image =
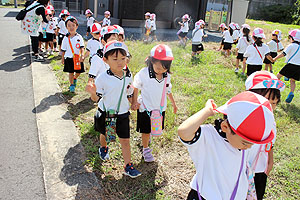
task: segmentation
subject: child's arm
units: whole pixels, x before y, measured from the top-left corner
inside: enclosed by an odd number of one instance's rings
[[[280,54],[273,59],[275,61],[285,56],[283,52],[282,54]]]
[[[275,61],[269,53],[267,56],[266,54],[266,58],[269,60],[274,63]]]
[[[62,51],[62,58],[61,62],[64,66],[64,59],[65,51]]]
[[[87,50],[84,55],[84,61],[88,56],[89,58],[90,53],[91,52]]]
[[[81,47],[80,50],[80,62],[83,62],[85,58],[84,55],[84,47]]]
[[[268,166],[266,172],[265,172],[268,177],[271,170],[272,170],[274,161],[273,160],[273,147],[268,153]]]
[[[91,98],[94,102],[98,102],[100,98],[101,97],[97,96],[96,92],[96,88],[95,83],[91,83],[91,82],[86,86],[86,90],[89,94],[90,92]]]
[[[212,99],[209,99],[206,103],[205,107],[201,110],[195,114],[190,117],[181,124],[178,129],[178,134],[181,139],[185,141],[191,141],[194,137],[196,132],[199,128],[200,126],[208,117],[212,116],[217,112],[213,110],[216,108],[216,105]]]
[[[174,115],[175,113],[176,115],[178,108],[177,107],[174,99],[172,93],[168,93],[170,94],[167,94],[172,104],[173,108]]]
[[[134,90],[132,100],[131,108],[132,110],[136,110],[139,109],[140,104],[137,102],[137,100],[139,92],[138,88],[134,88]]]

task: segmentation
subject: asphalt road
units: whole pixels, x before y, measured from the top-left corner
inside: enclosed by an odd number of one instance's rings
[[[0,77],[0,200],[42,200],[46,199],[43,177],[43,171],[41,161],[40,148],[35,114],[31,111],[34,109],[34,98],[32,84],[32,74],[30,65],[29,42],[28,36],[22,34],[20,28],[20,22],[17,22],[14,17],[19,10],[13,9],[0,8]]]

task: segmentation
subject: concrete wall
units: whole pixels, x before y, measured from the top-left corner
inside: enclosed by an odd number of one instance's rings
[[[245,22],[246,17],[247,13],[248,5],[249,1],[245,0],[234,0],[233,3],[232,7],[232,11],[231,22],[234,22],[239,24],[240,25],[244,24]]]

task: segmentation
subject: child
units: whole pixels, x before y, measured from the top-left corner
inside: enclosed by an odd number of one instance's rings
[[[55,30],[54,39],[53,37],[53,42],[54,52],[59,52],[59,50],[57,48],[57,35],[58,35],[57,31],[57,27],[59,22],[59,18],[57,17],[55,17],[55,11],[53,6],[51,5],[48,6],[51,11],[52,11],[52,17],[53,15],[52,20],[54,22],[56,30],[55,28]]]
[[[225,57],[226,57],[230,55],[233,42],[234,42],[233,39],[233,32],[235,28],[234,24],[232,22],[229,26],[228,30],[226,30],[223,32],[224,42],[223,51],[224,49]]]
[[[117,40],[121,42],[124,42],[125,38],[125,34],[124,30],[121,26],[117,25],[113,25],[113,27],[114,27],[119,31],[118,35],[118,39]]]
[[[264,195],[267,181],[267,177],[269,174],[273,166],[273,146],[275,142],[276,136],[275,134],[270,146],[269,144],[266,145],[254,144],[249,151],[249,163],[252,170],[255,174],[254,180],[257,198],[257,200],[262,200]],[[250,91],[261,95],[268,99],[271,104],[273,111],[280,101],[281,92],[285,89],[285,84],[281,81],[273,74],[267,71],[258,71],[251,74],[247,79],[245,83],[246,89]]]
[[[251,42],[251,38],[249,34],[250,34],[250,27],[248,24],[247,26],[245,25],[242,30],[243,34],[243,36],[239,38],[238,43],[236,48],[237,50],[236,55],[237,53],[236,62],[236,66],[235,73],[238,73],[239,69],[239,61],[241,61],[243,65],[242,72],[241,74],[244,76],[245,71],[246,67],[246,59],[244,59],[244,54],[247,48],[250,44]]]
[[[84,58],[88,58],[86,57],[90,56],[90,59],[96,54],[98,50],[103,49],[103,46],[100,40],[100,36],[101,26],[99,23],[95,23],[90,26],[90,31],[93,38],[88,41],[87,43],[86,50],[87,50],[84,56]]]
[[[104,18],[102,22],[102,27],[109,26],[111,25],[110,16],[110,11],[105,11],[104,14]]]
[[[222,33],[222,39],[219,49],[216,51],[221,51],[219,50],[223,49],[225,37],[224,39],[224,32],[229,29],[227,27],[225,24],[226,23],[223,23],[219,25],[219,27]]]
[[[189,118],[180,125],[178,129],[178,134],[183,144],[187,147],[196,169],[196,173],[190,185],[192,189],[188,196],[187,200],[209,199],[236,199],[241,200],[246,199],[248,187],[248,183],[246,171],[246,167],[248,152],[243,150],[249,149],[254,143],[259,144],[265,144],[270,142],[274,137],[274,124],[275,122],[271,106],[268,100],[262,96],[252,92],[247,91],[237,95],[229,100],[226,104],[216,109],[216,105],[212,99],[208,100],[204,108]],[[215,126],[209,124],[201,125],[208,117],[215,115],[216,111],[224,114],[224,120],[215,120]],[[262,121],[257,121],[258,118]]]
[[[151,23],[150,23],[151,25],[150,32],[149,36],[153,37],[154,40],[157,41],[157,38],[155,33],[156,31],[156,15],[154,13],[150,14],[150,16]]]
[[[277,52],[281,52],[284,49],[281,42],[280,43],[281,37],[281,31],[277,29],[272,32],[272,39],[271,41],[267,43],[269,47],[270,51],[270,54],[272,58],[275,58],[277,56]],[[272,62],[266,58],[264,60],[265,66],[265,70],[271,69],[270,70],[270,72],[273,73],[272,66]]]
[[[134,94],[132,106],[132,110],[137,110],[137,131],[141,133],[142,135],[143,155],[145,162],[153,162],[154,158],[152,154],[152,149],[149,148],[150,132],[151,134],[150,112],[154,110],[160,110],[160,112],[163,117],[162,126],[162,130],[164,127],[165,112],[167,105],[167,99],[166,95],[168,96],[173,106],[174,114],[178,110],[171,92],[171,84],[170,69],[172,61],[174,58],[171,49],[166,45],[160,44],[152,48],[151,53],[146,62],[147,66],[141,70],[135,75],[133,84],[134,90]],[[138,90],[141,90],[141,94],[138,99]],[[163,105],[160,104],[164,101]],[[165,90],[165,94],[161,94],[164,92]]]
[[[199,20],[199,21],[195,23],[195,28],[192,33],[192,60],[195,60],[196,58],[195,54],[196,55],[199,55],[203,50],[204,52],[204,48],[202,43],[203,37],[207,37],[207,35],[205,35],[204,30],[205,22],[203,20]]]
[[[278,79],[281,79],[282,75],[290,79],[290,92],[286,100],[285,101],[290,104],[294,96],[294,93],[296,85],[296,80],[299,81],[300,79],[300,55],[299,51],[300,47],[300,31],[299,29],[295,29],[289,32],[289,37],[291,44],[284,50],[282,54],[278,55],[274,60],[276,61],[276,60],[285,56],[286,56],[286,63],[287,63],[280,71],[277,75]]]
[[[53,55],[53,49],[54,51],[53,42],[54,38],[56,29],[56,24],[53,20],[53,15],[51,10],[46,9],[46,14],[48,17],[49,18],[48,23],[46,27],[46,42],[45,49],[48,53],[48,55]],[[47,47],[51,46],[50,47],[50,48]]]
[[[99,154],[101,159],[105,160],[109,159],[109,155],[106,138],[106,133],[108,126],[105,125],[108,119],[114,121],[116,133],[118,135],[121,145],[124,162],[124,174],[129,176],[134,179],[142,174],[138,170],[134,168],[131,162],[130,141],[129,112],[129,100],[131,103],[133,92],[131,86],[132,80],[132,76],[129,70],[124,71],[123,69],[126,64],[126,56],[128,52],[127,46],[123,43],[115,40],[107,43],[104,49],[104,61],[111,67],[106,72],[97,77],[95,84],[91,84],[87,89],[90,94],[93,101],[98,102],[98,117],[95,118],[95,130],[100,132],[100,143]],[[112,113],[112,109],[114,113],[111,119]]]
[[[253,34],[254,44],[248,46],[244,55],[247,59],[246,63],[247,65],[247,76],[250,76],[253,72],[258,71],[260,71],[262,68],[263,61],[265,57],[266,57],[273,62],[274,62],[273,58],[270,56],[270,52],[269,47],[265,44],[263,43],[262,39],[265,39],[265,35],[262,28],[255,28],[253,32]]]
[[[145,26],[144,24],[145,32],[144,30],[145,34],[145,41],[148,41],[151,30],[151,22],[150,18],[151,14],[148,12],[146,13],[145,14]]]
[[[70,14],[65,8],[64,10],[62,10],[60,15],[61,17],[60,23],[59,21],[57,28],[58,36],[58,43],[59,47],[60,55],[62,54],[61,49],[62,42],[64,38],[68,32],[68,30],[67,30],[65,21],[66,19]]]
[[[75,92],[75,88],[77,84],[77,79],[81,73],[85,72],[84,67],[83,61],[84,59],[84,42],[82,36],[76,32],[77,29],[79,24],[75,17],[69,16],[66,20],[66,26],[68,30],[69,33],[65,36],[62,42],[61,48],[62,54],[62,63],[64,66],[64,72],[68,72],[69,74],[69,78],[70,86],[69,88],[70,92]],[[80,59],[75,62],[80,62],[80,69],[76,70],[74,69],[76,64],[78,64],[73,61],[75,55],[78,55]]]
[[[90,28],[90,27],[94,22],[95,24],[95,20],[93,16],[92,16],[93,14],[91,10],[89,9],[88,9],[85,11],[85,15],[87,19],[87,26],[86,39],[91,31]]]
[[[189,30],[189,26],[188,22],[189,20],[189,16],[190,15],[186,14],[182,16],[182,22],[178,22],[181,27],[179,31],[177,33],[178,37],[180,41],[180,44],[185,47],[186,45],[187,39],[187,35]]]
[[[233,43],[233,44],[237,44],[238,42],[238,41],[240,34],[240,28],[238,24],[236,23],[234,23],[234,28],[235,26],[232,37],[234,42]]]

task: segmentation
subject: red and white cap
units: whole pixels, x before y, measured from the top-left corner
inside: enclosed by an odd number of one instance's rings
[[[99,33],[101,30],[101,25],[98,23],[93,23],[91,27],[91,32],[94,33]]]
[[[76,18],[72,16],[68,16],[65,21],[66,25],[67,23],[67,21],[74,19],[78,24],[78,22]]]
[[[151,49],[150,55],[154,58],[158,60],[168,60],[170,61],[174,59],[173,54],[171,48],[164,44],[161,44],[157,45]]]
[[[218,26],[221,28],[226,28],[228,27],[224,24],[226,23],[223,23]]]
[[[54,7],[51,5],[49,5],[45,8],[50,10],[53,11],[54,11]]]
[[[104,15],[110,15],[110,11],[106,11],[105,10]]]
[[[93,15],[93,12],[89,9],[88,8],[85,12],[85,15],[89,14]]]
[[[285,83],[277,78],[274,74],[267,71],[258,71],[253,73],[246,79],[245,84],[246,90],[255,89],[263,89],[274,88],[280,90],[281,93],[285,88]]]
[[[255,28],[253,31],[253,36],[256,36],[254,37],[265,39],[265,35],[263,29],[259,28]]]
[[[188,14],[184,14],[182,17],[182,19],[184,19],[189,20],[189,15]]]
[[[242,27],[243,28],[241,29],[246,28],[250,30],[251,29],[249,25],[247,24],[243,24]]]
[[[289,32],[289,36],[292,36],[294,40],[300,42],[300,30],[299,29],[295,29]]]
[[[205,25],[205,24],[204,20],[201,19],[197,22],[200,22],[200,25]]]
[[[198,29],[200,29],[201,25],[200,21],[197,21],[195,24],[195,28]]]
[[[125,44],[125,43],[117,41],[118,40],[114,40],[109,42],[105,45],[103,52],[104,55],[108,52],[115,49],[122,49],[126,51],[126,55],[128,55],[128,48]]]
[[[102,28],[100,33],[101,37],[102,37],[107,34],[114,33],[119,34],[119,30],[114,26],[107,26]]]
[[[250,142],[258,144],[265,144],[271,142],[274,137],[275,131],[275,120],[273,114],[272,108],[269,101],[264,97],[258,94],[249,91],[245,91],[237,95],[232,98],[224,105],[216,109],[217,112],[227,115],[227,118],[231,128],[235,133],[244,139]]]
[[[236,28],[235,23],[230,23],[229,26],[232,30],[235,30]]]
[[[149,13],[151,12],[147,12],[146,11],[145,16],[149,16],[149,18],[151,14]]]
[[[118,34],[124,35],[124,30],[121,26],[117,25],[113,25],[113,27],[114,27],[120,32]]]
[[[151,15],[150,13],[150,18],[151,20],[155,20],[156,18],[156,16],[153,12]]]
[[[50,9],[46,9],[45,11],[45,15],[52,15],[52,11]]]
[[[239,30],[240,28],[239,24],[237,23],[235,23],[235,26],[236,30]]]
[[[279,29],[275,29],[277,30],[272,31],[272,35],[275,34],[273,35],[277,35],[277,39],[280,40],[282,39],[282,33]]]
[[[61,15],[70,15],[69,11],[65,9],[64,8],[61,12]]]

